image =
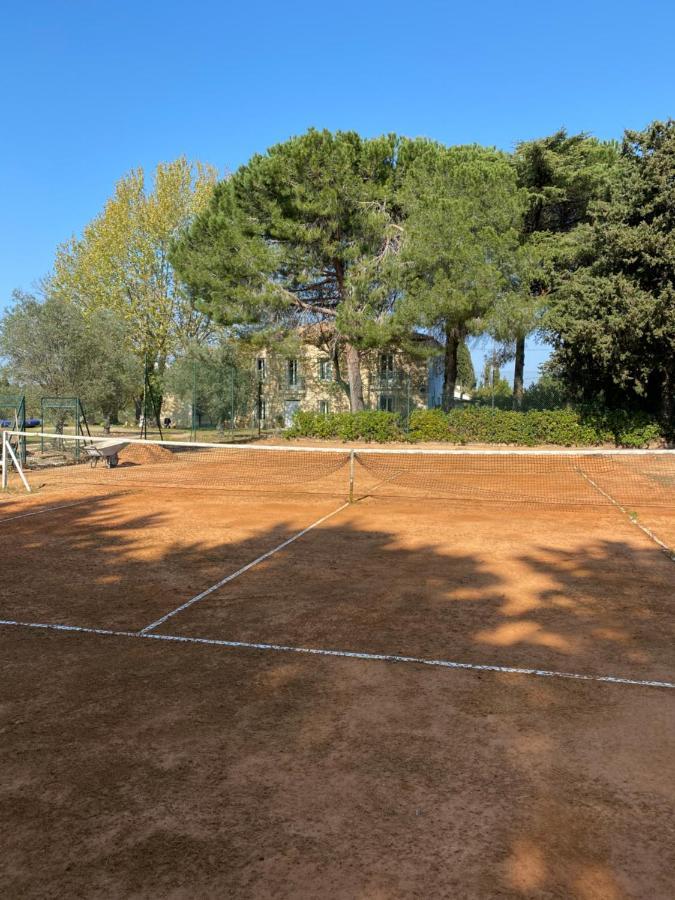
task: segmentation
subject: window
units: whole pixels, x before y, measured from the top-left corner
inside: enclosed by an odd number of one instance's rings
[[[257,371],[258,378],[261,382],[266,379],[267,366],[266,365],[267,360],[263,357],[258,357],[256,363],[257,361]]]
[[[299,378],[298,359],[289,359],[287,365],[288,385],[291,387],[297,387],[299,383]]]
[[[322,381],[331,381],[333,376],[332,367],[332,361],[329,359],[320,359],[319,364],[319,379]]]
[[[394,357],[392,353],[380,353],[379,365],[380,377],[383,380],[391,380],[394,375]]]
[[[319,400],[319,413],[322,415],[329,415],[329,402],[326,400]]]
[[[379,411],[394,412],[394,399],[393,395],[387,394],[380,394],[379,399]]]

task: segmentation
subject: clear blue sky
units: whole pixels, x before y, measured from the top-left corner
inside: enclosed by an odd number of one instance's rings
[[[4,5],[0,39],[0,88],[4,137],[0,142],[0,309],[16,286],[27,290],[50,269],[56,245],[80,229],[99,210],[118,178],[133,166],[151,167],[182,154],[232,170],[252,154],[311,126],[357,130],[368,136],[386,132],[428,136],[448,143],[479,142],[509,149],[519,140],[542,136],[563,125],[573,132],[585,130],[604,138],[620,137],[623,129],[675,114],[675,4],[670,0],[648,0],[640,4],[618,0],[570,0],[560,3],[485,0],[481,3],[366,1],[241,3],[159,0],[38,0]],[[532,376],[538,357],[531,355],[527,373]]]

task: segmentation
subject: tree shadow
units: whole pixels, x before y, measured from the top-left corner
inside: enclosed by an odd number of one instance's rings
[[[204,647],[122,638],[54,634],[3,628],[6,738],[2,752],[7,788],[0,796],[3,819],[12,824],[3,862],[9,894],[132,895],[341,896],[620,897],[642,892],[666,897],[673,825],[663,778],[673,727],[658,691],[510,675]],[[461,540],[404,540],[396,527],[375,529],[352,507],[166,624],[166,633],[537,667],[647,677],[667,669],[669,654],[664,603],[671,573],[657,551],[628,540],[580,540],[576,547],[557,547],[555,538],[513,552],[512,569],[498,558],[460,550]],[[76,506],[47,512],[54,499],[32,500],[29,510],[43,514],[0,523],[1,618],[137,629],[289,538],[324,511],[317,503],[238,500],[195,492],[191,497],[97,494]],[[13,499],[2,506],[3,518],[29,508]]]

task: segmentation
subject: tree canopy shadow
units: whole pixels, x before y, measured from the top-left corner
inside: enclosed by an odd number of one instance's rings
[[[11,826],[2,867],[10,894],[37,895],[47,887],[72,896],[174,894],[250,896],[557,896],[618,898],[647,890],[652,897],[668,895],[667,857],[675,844],[664,775],[674,734],[660,691],[491,673],[464,672],[107,637],[64,635],[2,628],[5,738],[1,752],[6,779],[0,811]],[[448,658],[465,661],[649,677],[668,668],[669,650],[665,596],[669,573],[655,549],[615,539],[556,548],[554,538],[517,554],[511,570],[440,540],[407,542],[394,530],[360,528],[358,513],[330,520],[165,626],[166,633]],[[0,524],[0,617],[137,629],[298,532],[298,515],[266,517],[254,531],[236,532],[245,506],[226,503],[211,530],[200,527],[212,515],[205,495],[191,501],[97,494],[81,505]],[[4,518],[26,507],[11,500],[1,508]],[[36,513],[54,501],[30,501]]]

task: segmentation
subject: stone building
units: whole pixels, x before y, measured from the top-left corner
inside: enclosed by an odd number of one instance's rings
[[[280,355],[268,350],[260,351],[255,360],[255,374],[260,383],[259,413],[263,427],[270,428],[290,425],[296,411],[311,411],[325,413],[349,411],[349,397],[341,381],[346,378],[346,365],[338,352],[337,358],[328,333],[318,325],[302,329],[298,355]],[[413,337],[419,348],[417,352],[390,348],[364,351],[360,362],[365,408],[408,414],[415,409],[440,407],[443,381],[442,346],[429,335],[418,333]],[[456,399],[471,399],[459,385],[455,393]]]

